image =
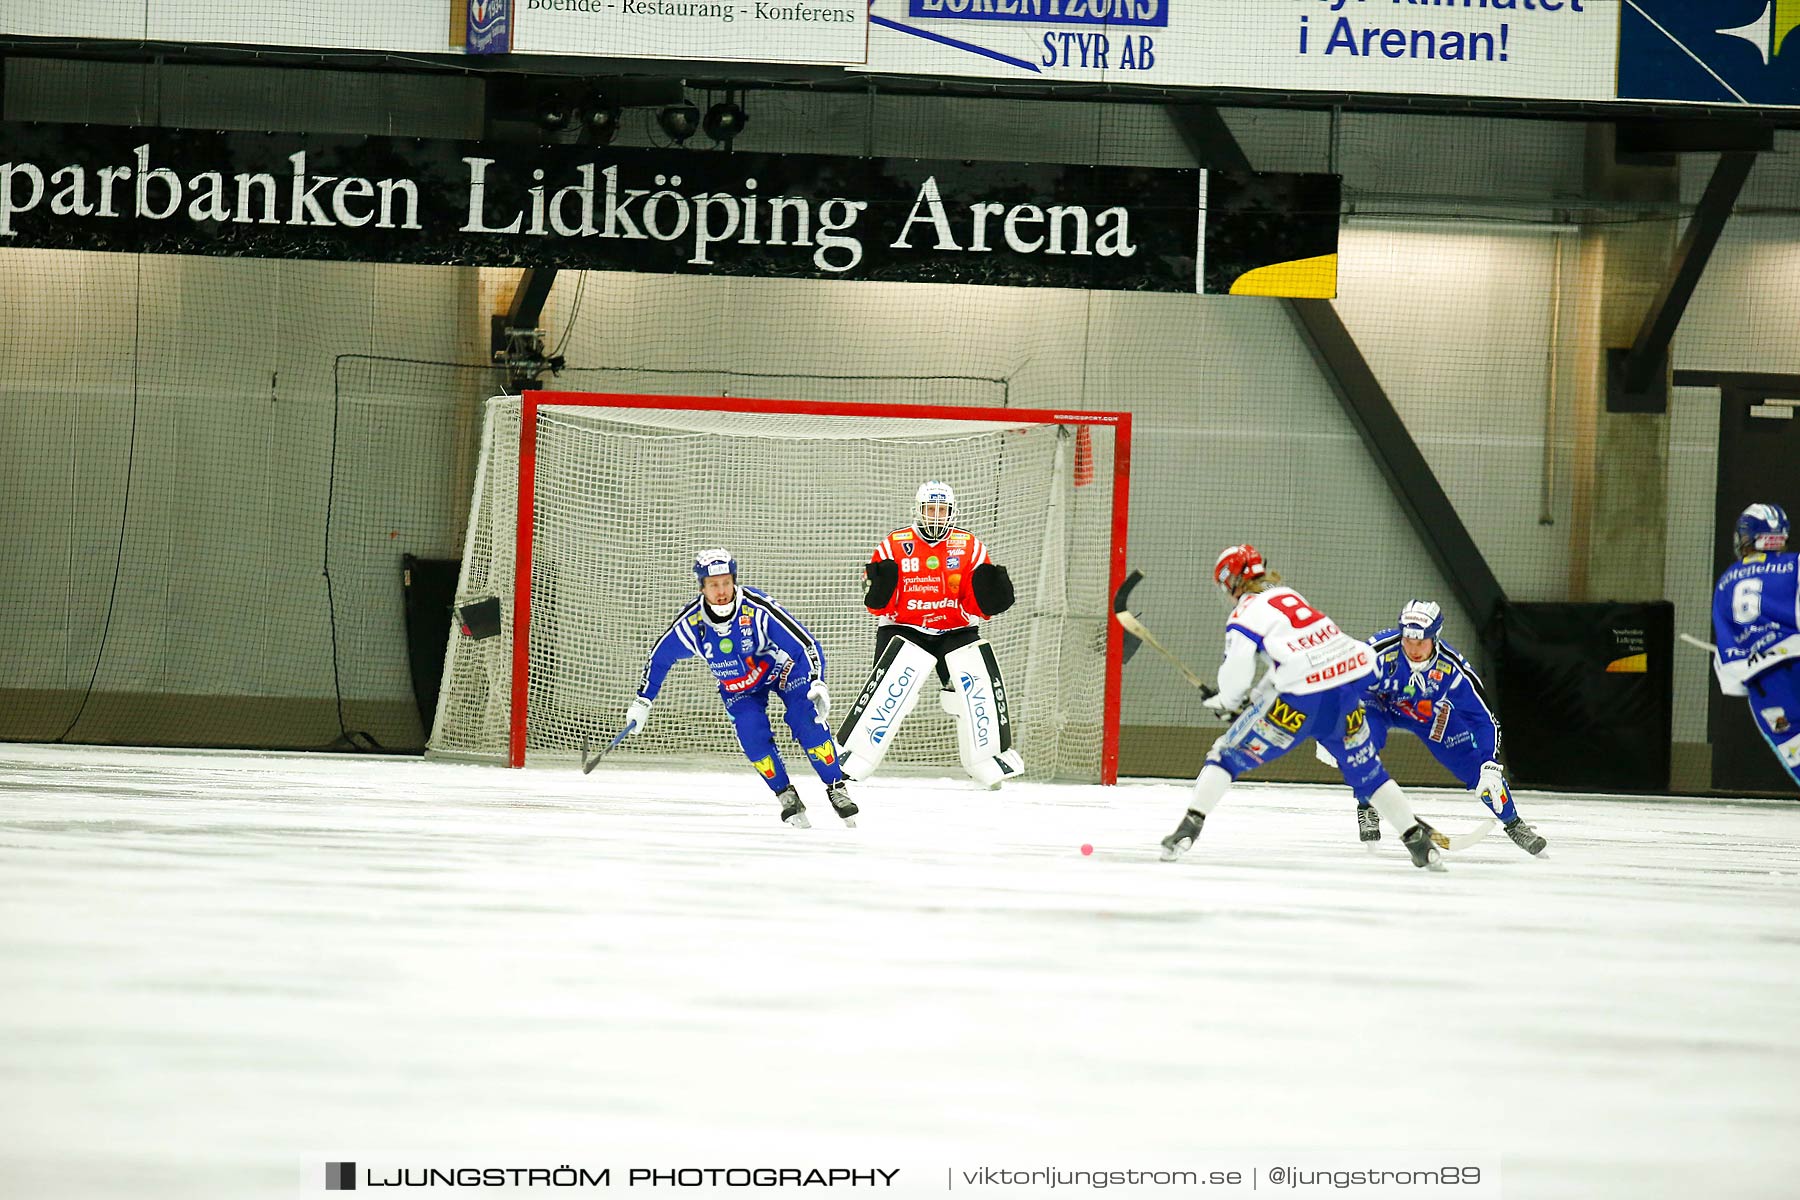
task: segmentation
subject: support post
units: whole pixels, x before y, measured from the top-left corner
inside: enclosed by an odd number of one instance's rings
[[[558,272],[556,267],[532,267],[524,270],[507,312],[491,317],[491,349],[495,364],[507,370],[509,390],[516,394],[537,386],[544,368],[561,371],[561,359],[552,362],[544,358],[544,339],[539,321]]]
[[[1668,351],[1672,338],[1757,158],[1754,151],[1722,152],[1701,199],[1673,257],[1668,276],[1652,302],[1630,349],[1607,349],[1607,411],[1612,412],[1665,413],[1668,400]]]

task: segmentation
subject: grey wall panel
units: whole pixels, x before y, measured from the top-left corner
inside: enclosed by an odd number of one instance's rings
[[[7,120],[157,125],[204,129],[293,131],[447,138],[476,138],[482,134],[484,85],[478,77],[443,77],[342,71],[186,65],[154,65],[17,57],[6,60],[4,113]]]

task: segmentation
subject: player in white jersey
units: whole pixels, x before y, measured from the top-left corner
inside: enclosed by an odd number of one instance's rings
[[[1188,809],[1175,831],[1162,840],[1162,859],[1172,862],[1188,849],[1236,776],[1277,758],[1310,737],[1330,751],[1355,794],[1369,796],[1374,807],[1396,828],[1415,866],[1443,870],[1430,826],[1416,816],[1406,796],[1386,772],[1366,724],[1361,696],[1376,665],[1372,647],[1350,636],[1267,569],[1255,547],[1245,544],[1226,548],[1215,563],[1214,580],[1235,604],[1227,624],[1225,655],[1218,673],[1219,691],[1203,703],[1232,718],[1229,729],[1215,741],[1196,780]],[[1258,680],[1259,663],[1269,664]]]

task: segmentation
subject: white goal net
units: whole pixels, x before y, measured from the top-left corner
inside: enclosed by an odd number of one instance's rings
[[[810,405],[718,400],[719,409],[648,408],[648,398],[557,395],[490,400],[456,603],[500,599],[500,635],[471,639],[454,622],[430,749],[436,755],[512,761],[571,751],[616,732],[653,644],[698,590],[691,562],[700,549],[724,545],[739,559],[740,583],[765,590],[809,627],[825,651],[834,725],[857,695],[872,661],[875,621],[861,605],[862,567],[879,538],[912,520],[914,492],[926,478],[948,481],[958,494],[957,523],[981,536],[1015,583],[1016,606],[983,626],[1003,672],[1028,777],[1097,780],[1108,774],[1102,761],[1116,742],[1116,698],[1109,704],[1107,668],[1114,547],[1115,426],[1070,414],[1066,423],[950,416],[910,417],[902,407]],[[706,758],[742,757],[709,672],[700,663],[681,663],[669,674],[646,729],[617,752]],[[936,704],[921,703],[888,760],[959,768],[950,722]],[[529,524],[519,526],[521,419],[535,411]],[[520,552],[531,563],[524,639],[519,638]],[[805,761],[777,718],[777,740],[795,770]],[[526,680],[523,706],[514,703],[517,679]]]

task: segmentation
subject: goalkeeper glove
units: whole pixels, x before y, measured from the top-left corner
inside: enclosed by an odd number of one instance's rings
[[[1015,603],[1015,592],[1006,569],[990,562],[975,567],[970,577],[970,587],[977,605],[983,614],[990,617],[1000,615],[1009,609]]]
[[[863,569],[867,585],[863,602],[866,608],[876,612],[885,609],[892,599],[899,582],[900,571],[898,562],[890,558],[868,562]]]

